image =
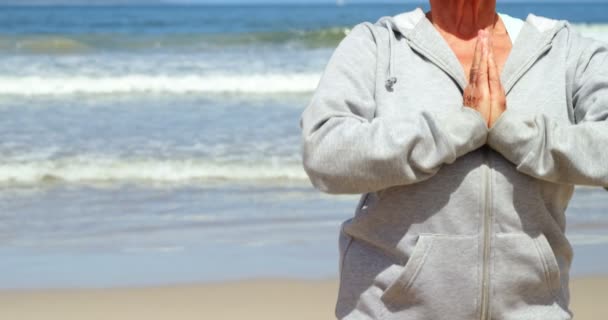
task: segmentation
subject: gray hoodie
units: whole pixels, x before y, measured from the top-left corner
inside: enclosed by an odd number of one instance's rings
[[[361,194],[353,216],[342,222],[339,235],[340,282],[335,314],[338,319],[433,319],[544,319],[573,319],[569,304],[569,272],[573,256],[572,248],[565,234],[565,211],[576,185],[608,186],[608,44],[579,35],[567,21],[550,19],[530,14],[521,28],[500,77],[507,96],[507,109],[491,129],[487,128],[480,112],[462,105],[462,94],[467,82],[464,71],[453,52],[422,11],[418,8],[392,17],[384,16],[374,23],[366,21],[357,24],[335,49],[323,73],[317,88],[301,116],[303,166],[313,185],[320,191],[331,194]]]

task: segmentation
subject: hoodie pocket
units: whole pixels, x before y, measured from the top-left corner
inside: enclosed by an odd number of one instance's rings
[[[538,238],[534,238],[537,245],[537,249],[540,257],[543,261],[543,264],[545,276],[545,280],[547,284],[548,289],[551,295],[556,295],[560,289],[561,283],[561,278],[559,265],[550,244],[544,234],[539,234]]]
[[[380,298],[386,306],[389,313],[397,318],[426,319],[443,319],[448,315],[453,319],[472,319],[475,315],[478,292],[478,235],[454,235],[421,233],[418,237],[410,256],[396,277],[384,288]]]
[[[502,319],[519,319],[524,318],[534,309],[541,314],[546,315],[548,319],[565,319],[569,317],[558,306],[560,300],[561,278],[559,265],[550,244],[545,236],[540,232],[535,238],[525,233],[497,233],[495,240],[495,249],[493,261],[492,284],[492,309],[495,316]]]

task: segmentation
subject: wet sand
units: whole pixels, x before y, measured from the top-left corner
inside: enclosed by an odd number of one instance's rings
[[[291,320],[334,319],[333,312],[338,283],[336,279],[316,280],[301,280],[274,278],[199,284],[130,288],[86,289],[20,290],[0,291],[0,307],[3,319],[13,319],[26,320],[34,319],[57,320],[85,319],[89,320],[104,319],[146,320],[165,319],[178,319],[182,320],[197,319],[238,319]],[[608,319],[608,276],[574,278],[571,282],[571,307],[575,314],[575,320],[587,320]]]

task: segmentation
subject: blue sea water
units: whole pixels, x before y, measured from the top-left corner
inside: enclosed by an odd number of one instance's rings
[[[0,288],[24,287],[105,286],[212,280],[257,276],[335,276],[337,272],[337,234],[339,223],[353,214],[357,196],[325,196],[312,188],[301,166],[298,117],[307,102],[334,47],[356,23],[413,9],[416,5],[358,5],[156,6],[61,6],[0,7],[0,187]],[[608,192],[595,188],[579,188],[568,210],[568,234],[576,250],[574,274],[608,272],[608,263],[601,253],[608,253]],[[530,13],[569,20],[585,35],[608,42],[608,3],[501,4],[497,10],[523,19]]]

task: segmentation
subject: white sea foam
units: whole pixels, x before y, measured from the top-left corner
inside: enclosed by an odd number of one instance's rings
[[[572,26],[583,35],[589,37],[606,42],[608,42],[608,24],[587,24],[577,23]]]
[[[0,184],[34,184],[46,181],[89,182],[129,182],[133,181],[164,182],[184,182],[212,180],[305,180],[307,176],[299,164],[289,163],[284,164],[278,163],[221,163],[205,160],[142,160],[108,159],[85,157],[67,159],[32,161],[28,162],[0,164]]]
[[[253,94],[308,93],[314,91],[321,76],[323,65],[329,57],[329,52],[309,50],[293,59],[293,55],[281,55],[269,57],[260,52],[252,64],[259,64],[254,68],[232,68],[240,61],[251,58],[241,53],[229,52],[225,58],[213,58],[197,55],[116,55],[108,54],[99,56],[82,54],[50,59],[44,57],[22,55],[8,56],[0,67],[3,72],[0,78],[0,95],[29,96],[40,96],[44,95],[61,96],[80,94],[113,94],[162,93],[177,94],[200,93],[238,93]],[[575,23],[574,28],[582,34],[608,43],[608,24],[591,24]],[[306,59],[315,63],[304,63],[301,59]],[[188,70],[189,74],[183,74],[183,70]]]
[[[158,92],[182,94],[187,93],[250,93],[254,94],[293,93],[313,91],[317,85],[320,75],[316,73],[294,73],[290,74],[252,74],[230,75],[133,75],[96,77],[86,76],[60,76],[56,77],[48,76],[43,77],[33,76],[18,77],[14,76],[0,76],[0,94],[9,95],[64,95],[84,93],[93,94],[152,92]]]
[[[608,242],[608,235],[600,234],[572,234],[567,236],[570,242],[574,245],[588,245],[607,244]]]

